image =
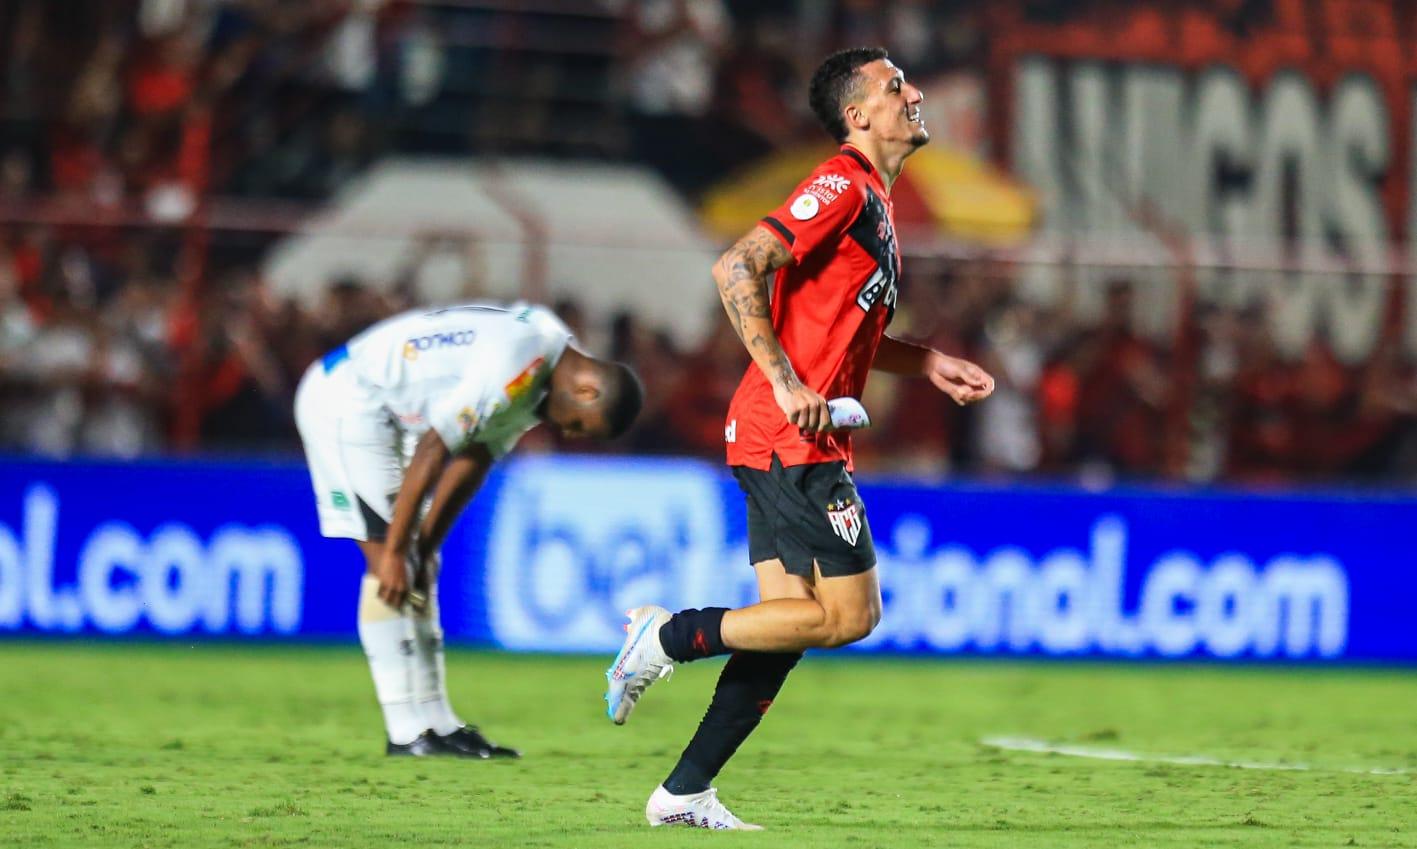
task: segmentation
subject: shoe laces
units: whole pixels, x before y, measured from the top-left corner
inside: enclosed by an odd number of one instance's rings
[[[730,826],[735,826],[741,824],[740,820],[728,810],[718,797],[716,788],[711,787],[706,791],[699,804],[715,817]]]

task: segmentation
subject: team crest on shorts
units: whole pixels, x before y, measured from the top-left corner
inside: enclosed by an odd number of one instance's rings
[[[853,500],[839,500],[828,504],[826,510],[826,514],[834,532],[849,544],[855,546],[863,526],[858,504]]]

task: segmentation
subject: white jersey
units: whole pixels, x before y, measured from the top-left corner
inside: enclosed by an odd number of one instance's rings
[[[324,371],[347,370],[365,406],[383,408],[403,433],[418,436],[432,428],[440,435],[450,452],[460,453],[473,443],[483,443],[494,457],[503,457],[538,420],[536,410],[548,391],[549,376],[570,341],[571,331],[546,308],[519,303],[510,305],[470,304],[406,312],[375,324],[323,358]]]

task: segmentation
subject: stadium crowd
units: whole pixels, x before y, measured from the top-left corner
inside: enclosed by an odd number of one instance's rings
[[[296,451],[290,408],[294,382],[313,359],[370,323],[414,303],[409,287],[352,278],[332,281],[315,307],[274,297],[256,269],[272,233],[217,233],[200,227],[201,204],[212,195],[319,201],[384,152],[495,149],[498,138],[469,129],[493,109],[473,91],[466,131],[439,136],[425,119],[458,111],[437,79],[484,71],[500,52],[486,45],[458,48],[455,25],[415,2],[128,1],[7,4],[0,15],[0,451],[47,456]],[[997,396],[977,408],[957,409],[925,383],[878,378],[865,399],[878,424],[859,441],[873,469],[906,474],[1042,475],[1090,479],[1409,482],[1417,476],[1417,374],[1398,350],[1384,351],[1360,368],[1341,365],[1320,338],[1299,358],[1280,357],[1258,306],[1191,308],[1178,331],[1160,337],[1137,329],[1136,280],[1112,278],[1100,317],[1019,298],[1012,265],[986,260],[909,262],[895,331],[980,362],[999,379]],[[624,136],[598,152],[655,164],[690,195],[729,168],[815,132],[801,98],[804,72],[837,43],[886,43],[912,72],[966,67],[981,56],[971,3],[865,0],[805,4],[675,0],[610,0],[593,6],[619,39],[600,71]],[[747,360],[726,322],[692,351],[626,312],[608,328],[585,328],[575,302],[555,305],[566,320],[640,368],[651,404],[622,451],[722,456],[722,413]],[[493,13],[455,5],[441,14],[470,15],[469,26]],[[544,434],[523,445],[551,447]]]

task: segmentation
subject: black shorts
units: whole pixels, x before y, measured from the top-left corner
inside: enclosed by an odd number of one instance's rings
[[[806,464],[784,468],[774,453],[769,471],[735,465],[731,470],[746,495],[749,556],[751,564],[779,558],[788,573],[812,579],[814,561],[825,578],[863,573],[876,565],[876,556],[864,506],[844,462]]]

